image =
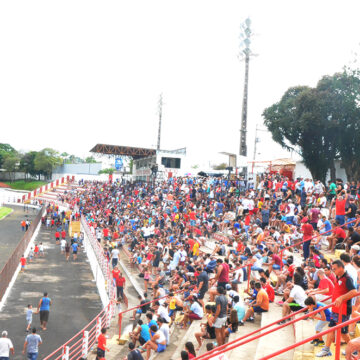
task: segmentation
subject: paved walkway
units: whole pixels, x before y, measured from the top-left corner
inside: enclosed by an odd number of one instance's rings
[[[20,241],[24,234],[21,228],[21,221],[28,219],[31,221],[35,218],[37,214],[37,210],[29,207],[28,211],[24,211],[24,206],[16,206],[6,205],[6,207],[12,208],[14,211],[6,217],[0,221],[0,270],[1,270],[16,247]]]
[[[15,355],[12,359],[25,359],[21,352],[26,334],[25,312],[27,304],[32,304],[35,309],[42,295],[46,290],[53,302],[51,309],[47,331],[38,331],[44,341],[39,353],[39,359],[43,358],[64,343],[94,318],[101,310],[102,306],[89,264],[84,253],[80,249],[77,261],[66,262],[64,255],[60,254],[60,250],[54,240],[54,232],[42,227],[35,242],[42,242],[45,247],[45,257],[36,259],[29,265],[24,273],[20,273],[0,315],[0,331],[7,330],[15,346]],[[33,315],[33,326],[40,330],[39,315]]]

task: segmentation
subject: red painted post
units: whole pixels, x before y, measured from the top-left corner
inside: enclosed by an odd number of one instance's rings
[[[251,273],[251,269],[252,265],[250,263],[248,266],[248,280],[247,287],[247,291],[249,291],[250,287],[250,281]]]
[[[336,331],[335,351],[335,360],[340,360],[341,341],[341,328],[339,327]],[[342,322],[342,318],[344,311],[344,306],[343,302],[340,306],[339,311],[339,316],[338,323],[336,324],[340,325]],[[352,300],[347,300],[350,301]],[[346,302],[345,303],[346,305]]]
[[[121,338],[122,322],[122,313],[120,312],[118,316],[119,333],[119,339]]]

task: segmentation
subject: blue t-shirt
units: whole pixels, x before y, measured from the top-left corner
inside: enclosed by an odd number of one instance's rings
[[[331,319],[332,312],[331,312],[330,308],[328,308],[323,310],[326,318],[326,321],[330,321]],[[316,307],[312,310],[314,311],[322,307],[323,307],[327,306],[323,303],[319,302],[317,302]]]
[[[146,341],[152,340],[151,339],[149,332],[149,328],[150,329],[148,325],[147,324],[143,324],[142,326],[141,324],[141,329],[140,336]]]
[[[40,306],[40,311],[49,311],[50,309],[50,305],[51,299],[47,297],[43,297],[42,299],[41,308]]]
[[[27,353],[38,353],[38,347],[40,342],[42,342],[42,341],[41,337],[37,334],[29,334],[31,335],[27,335],[26,339],[27,345],[27,350],[26,348]]]
[[[72,246],[73,251],[77,251],[78,249],[78,244],[77,243],[73,243]]]
[[[325,227],[324,226],[325,231],[327,231],[331,230],[332,227],[330,222],[328,221],[330,220],[326,220],[324,223]]]

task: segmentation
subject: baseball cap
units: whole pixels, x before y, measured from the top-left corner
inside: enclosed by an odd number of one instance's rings
[[[8,332],[6,331],[2,331],[2,335],[3,337],[8,335]]]
[[[360,251],[360,246],[358,245],[355,245],[351,246],[351,249],[353,249],[357,251]]]

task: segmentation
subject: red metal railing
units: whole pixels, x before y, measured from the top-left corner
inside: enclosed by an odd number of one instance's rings
[[[281,329],[291,324],[292,324],[316,314],[324,310],[333,306],[335,302],[332,303],[285,323],[277,326],[269,331],[263,332],[264,329],[268,328],[277,324],[282,321],[290,318],[308,309],[306,307],[300,310],[263,327],[236,339],[226,344],[217,347],[210,351],[196,357],[195,360],[207,360],[226,352],[227,352],[252,341]],[[336,331],[336,346],[335,359],[340,360],[341,330],[341,328],[360,320],[360,316],[343,323],[341,321],[342,316],[339,316],[339,320],[338,325],[320,333],[318,333],[288,347],[279,350],[260,359],[261,360],[269,359],[303,344],[308,342],[334,331]],[[262,332],[261,334],[248,338],[258,332]],[[343,310],[345,303],[341,304],[341,312]],[[359,296],[360,292],[358,292],[351,297]],[[329,299],[328,297],[325,301]]]

